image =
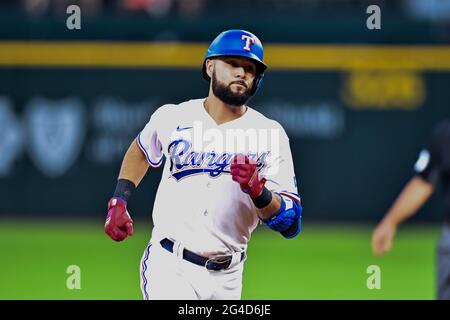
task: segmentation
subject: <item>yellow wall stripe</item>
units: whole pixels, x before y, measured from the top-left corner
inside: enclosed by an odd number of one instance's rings
[[[0,41],[0,66],[17,67],[95,67],[130,68],[134,67],[165,68],[200,68],[208,44],[200,43],[156,43],[134,42],[86,42]],[[298,45],[266,44],[265,49],[265,61],[271,69],[302,70],[334,70],[369,69],[450,71],[450,46],[414,46],[408,45],[398,46],[328,45]]]

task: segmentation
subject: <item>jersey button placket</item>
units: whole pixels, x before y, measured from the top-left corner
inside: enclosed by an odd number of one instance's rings
[[[206,199],[210,200],[205,203],[206,205],[203,212],[203,216],[206,218],[209,218],[210,214],[210,205],[209,201],[211,200],[210,195],[210,194],[212,191],[212,183],[208,177],[207,180],[205,184],[204,185],[204,194],[206,198]]]

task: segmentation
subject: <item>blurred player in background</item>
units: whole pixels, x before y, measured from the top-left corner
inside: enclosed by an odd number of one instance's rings
[[[437,249],[437,295],[438,299],[450,300],[450,120],[446,120],[438,125],[434,130],[431,140],[426,148],[421,151],[414,169],[416,174],[404,188],[396,200],[393,205],[373,232],[372,241],[372,248],[375,255],[381,255],[390,250],[392,246],[392,242],[399,224],[417,212],[426,202],[434,192],[438,184],[442,184],[444,193],[445,219],[442,235],[439,241]]]

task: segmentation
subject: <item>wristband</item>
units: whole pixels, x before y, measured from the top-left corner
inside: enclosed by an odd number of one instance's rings
[[[272,192],[265,187],[263,187],[263,190],[260,196],[253,198],[252,199],[253,202],[255,206],[259,209],[263,208],[267,206],[271,203],[272,199]]]
[[[134,183],[129,180],[125,179],[119,179],[117,183],[115,191],[113,197],[120,199],[126,202],[127,202],[129,198],[130,198],[132,193],[135,189],[136,188],[134,184]]]

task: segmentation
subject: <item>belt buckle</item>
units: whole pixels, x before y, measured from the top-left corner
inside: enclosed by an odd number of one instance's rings
[[[232,260],[232,256],[216,256],[207,260],[205,265],[206,269],[218,271],[226,269],[230,266]]]

